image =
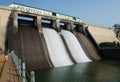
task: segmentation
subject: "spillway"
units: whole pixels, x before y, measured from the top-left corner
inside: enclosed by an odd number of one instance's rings
[[[61,33],[63,37],[64,38],[67,45],[72,55],[72,56],[77,63],[88,62],[92,61],[87,57],[87,56],[83,49],[82,48],[82,47],[77,39],[71,32],[64,30],[62,30]]]
[[[84,48],[84,50],[85,48],[88,54],[93,60],[98,60],[102,58],[99,57],[99,53],[98,55],[97,51],[90,40],[83,34],[79,32],[76,32],[76,37],[77,37],[79,41],[82,45]]]
[[[48,49],[49,55],[52,63],[54,67],[66,66],[67,65],[72,65],[73,63],[68,54],[62,41],[60,36],[55,30],[46,28],[43,28],[43,34],[45,38]]]
[[[40,69],[49,68],[49,65],[45,55],[45,52],[43,48],[42,38],[40,37],[39,33],[36,28],[37,27],[25,26],[20,26],[16,36],[14,38],[14,47],[15,53],[18,57],[22,59],[22,61],[26,63],[27,70],[36,70]]]

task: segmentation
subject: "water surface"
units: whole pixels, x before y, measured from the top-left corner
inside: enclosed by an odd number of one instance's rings
[[[69,66],[59,67],[48,69],[47,69],[36,71],[36,82],[120,82],[120,61],[116,60],[103,60],[101,61],[97,61],[86,63],[88,62]]]

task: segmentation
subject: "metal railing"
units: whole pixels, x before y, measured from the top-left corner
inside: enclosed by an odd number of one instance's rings
[[[21,59],[19,59],[15,54],[13,50],[11,53],[13,61],[17,70],[18,70],[20,77],[21,75],[22,81],[23,82],[28,82],[26,78],[26,75],[29,73],[26,72],[26,68],[25,63],[22,63]],[[29,77],[30,75],[29,79],[30,77],[30,82],[35,82],[35,75],[34,71],[31,71],[31,75],[30,73]]]

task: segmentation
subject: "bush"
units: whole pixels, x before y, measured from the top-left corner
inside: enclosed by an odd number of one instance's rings
[[[114,42],[116,41],[112,42],[103,42],[99,44],[100,47],[105,48],[120,48],[120,43],[118,42]]]

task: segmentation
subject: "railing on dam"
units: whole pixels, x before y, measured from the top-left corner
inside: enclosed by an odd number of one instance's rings
[[[23,63],[22,64],[21,59],[19,59],[15,54],[13,50],[11,53],[13,61],[17,70],[18,70],[20,77],[21,75],[22,81],[23,82],[28,82],[26,78],[26,74],[30,80],[30,82],[35,82],[35,75],[34,71],[31,71],[31,75],[30,75],[26,72],[26,68],[25,63]]]

